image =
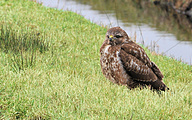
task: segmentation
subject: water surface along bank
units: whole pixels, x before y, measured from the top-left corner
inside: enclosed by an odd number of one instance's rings
[[[170,56],[187,63],[191,65],[192,55],[192,49],[191,34],[184,31],[180,27],[176,22],[174,18],[165,19],[165,18],[160,16],[168,14],[159,10],[161,9],[155,9],[155,5],[154,7],[146,5],[144,6],[151,9],[144,9],[142,5],[140,10],[139,7],[135,2],[130,1],[124,2],[126,3],[121,2],[121,4],[112,4],[111,2],[103,1],[86,0],[80,1],[76,0],[76,1],[61,0],[57,1],[45,0],[40,0],[43,5],[60,9],[73,11],[84,16],[87,19],[101,25],[116,26],[120,26],[127,31],[128,35],[133,38],[137,37],[137,42],[146,44],[144,45],[149,47],[149,49],[165,55]],[[161,21],[155,21],[159,19]]]

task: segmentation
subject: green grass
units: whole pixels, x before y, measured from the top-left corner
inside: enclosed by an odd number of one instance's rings
[[[34,66],[34,63],[36,59],[36,55],[37,51],[41,53],[43,53],[48,50],[49,50],[49,45],[48,41],[45,41],[45,36],[41,35],[39,34],[41,33],[35,33],[34,31],[28,30],[24,33],[24,31],[17,32],[17,30],[12,29],[12,26],[3,23],[1,26],[0,31],[1,31],[0,42],[0,49],[7,54],[8,54],[9,58],[8,59],[11,64],[10,65],[15,72],[22,70],[26,69],[25,68]]]
[[[164,81],[171,90],[168,92],[163,92],[160,96],[147,89],[141,90],[136,89],[130,91],[124,86],[115,85],[106,80],[101,71],[99,60],[100,55],[99,50],[104,38],[107,29],[99,26],[72,12],[53,9],[44,7],[34,2],[23,0],[18,1],[12,0],[0,0],[0,23],[4,25],[11,26],[10,32],[16,35],[16,40],[20,40],[18,36],[28,35],[27,39],[39,32],[42,43],[48,44],[47,49],[40,53],[39,46],[31,49],[36,51],[33,54],[35,58],[33,62],[34,66],[26,66],[21,69],[14,69],[12,60],[13,56],[13,52],[10,44],[5,50],[5,47],[0,47],[0,119],[131,119],[192,119],[192,81],[192,67],[167,57],[157,55],[153,55],[147,50],[149,56],[159,67],[165,76]],[[25,53],[32,57],[28,49]],[[28,42],[27,45],[32,46],[32,43]],[[1,32],[1,41],[2,39],[2,30]],[[16,62],[21,63],[21,61],[14,61]]]

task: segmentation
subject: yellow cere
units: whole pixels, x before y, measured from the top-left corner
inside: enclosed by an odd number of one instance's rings
[[[112,34],[111,36],[110,34],[109,38],[113,38]]]

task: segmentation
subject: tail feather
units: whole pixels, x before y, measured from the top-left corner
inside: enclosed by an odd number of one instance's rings
[[[169,90],[169,89],[161,80],[157,80],[157,81],[151,83],[152,88],[158,90],[163,90],[161,91]]]

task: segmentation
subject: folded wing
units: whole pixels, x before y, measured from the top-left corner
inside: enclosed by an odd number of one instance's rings
[[[129,74],[131,76],[133,80],[141,81],[142,82],[153,82],[157,80],[162,80],[163,76],[158,67],[152,62],[151,62],[149,58],[143,49],[143,48],[133,42],[131,43],[122,45],[121,50],[119,55],[120,57],[125,70],[126,70],[127,74]]]

